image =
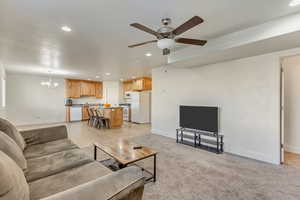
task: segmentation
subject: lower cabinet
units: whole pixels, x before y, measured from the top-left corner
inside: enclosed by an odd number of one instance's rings
[[[88,112],[89,106],[82,106],[82,120],[85,121],[83,120],[88,120],[89,119],[89,115]]]
[[[117,107],[119,108],[104,108],[104,118],[109,119],[110,127],[111,128],[118,128],[122,127],[123,123],[123,108],[121,107]]]

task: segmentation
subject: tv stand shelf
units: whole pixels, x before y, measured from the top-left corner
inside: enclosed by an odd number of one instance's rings
[[[224,136],[218,133],[214,133],[206,132],[198,130],[182,128],[178,128],[180,129],[176,129],[176,142],[179,143],[196,147],[202,149],[217,153],[222,153],[224,144],[223,139]]]

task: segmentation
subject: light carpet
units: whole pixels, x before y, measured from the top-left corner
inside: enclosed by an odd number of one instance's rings
[[[135,143],[150,147],[158,152],[157,161],[157,182],[145,184],[144,200],[300,200],[300,169],[286,166],[278,166],[269,164],[224,153],[219,155],[177,143],[172,139],[152,134],[131,139]],[[138,164],[148,169],[153,170],[153,160],[151,158],[140,162]]]

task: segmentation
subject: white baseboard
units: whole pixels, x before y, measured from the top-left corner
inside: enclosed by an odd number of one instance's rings
[[[240,149],[229,147],[225,140],[224,152],[239,156],[256,160],[273,164],[279,165],[280,163],[279,157],[278,155],[278,160],[274,160],[274,159],[267,156],[265,156],[265,154],[258,152],[251,151],[243,149]],[[155,134],[167,137],[174,139],[176,139],[176,131],[172,132],[164,131],[156,129],[152,129],[151,132]]]
[[[231,154],[236,155],[243,157],[248,158],[255,160],[264,162],[273,164],[278,165],[280,164],[279,156],[278,155],[278,159],[271,158],[260,152],[246,150],[244,149],[231,148],[229,147],[228,149],[228,144],[226,149],[225,147],[225,150],[226,152]],[[226,146],[226,143],[225,144]]]
[[[284,147],[285,151],[293,153],[300,154],[300,147],[296,146],[298,147],[290,145],[284,145]]]
[[[168,137],[174,139],[176,139],[176,131],[172,132],[174,133],[169,132],[156,129],[151,129],[151,133],[152,133],[163,136]]]

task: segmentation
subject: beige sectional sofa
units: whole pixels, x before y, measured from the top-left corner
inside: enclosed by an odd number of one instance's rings
[[[144,187],[144,178],[141,169],[134,167],[130,167],[114,172],[111,171],[100,163],[93,160],[87,153],[80,149],[68,139],[66,126],[59,126],[23,131],[19,132],[11,123],[4,119],[0,119],[0,200],[34,200],[38,199],[51,200],[65,200],[69,199],[76,200],[105,200],[109,199],[116,200],[138,200],[142,199]]]

